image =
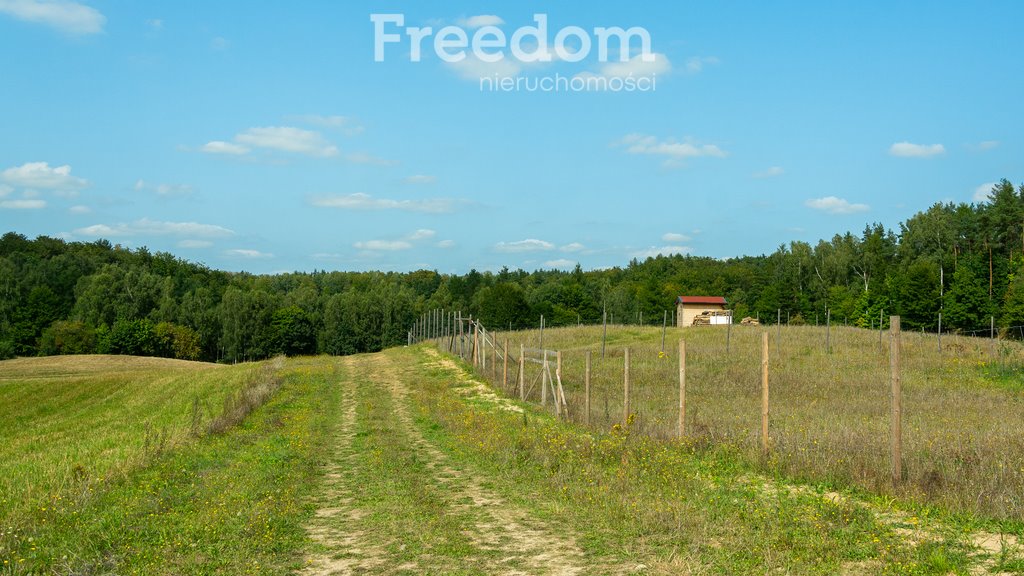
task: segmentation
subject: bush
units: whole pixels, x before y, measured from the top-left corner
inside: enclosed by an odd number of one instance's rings
[[[201,354],[200,339],[200,334],[191,328],[167,322],[161,322],[155,326],[154,331],[156,346],[155,353],[159,356],[184,360],[198,360]]]
[[[100,343],[98,347],[100,352],[112,354],[151,356],[155,354],[157,346],[155,327],[150,320],[128,320],[122,319],[115,322],[114,326],[108,330],[101,331]]]
[[[66,321],[58,320],[45,329],[40,337],[39,350],[39,355],[90,354],[96,352],[96,331],[91,327],[80,321]]]
[[[0,360],[10,359],[15,357],[15,343],[10,340],[0,340]]]

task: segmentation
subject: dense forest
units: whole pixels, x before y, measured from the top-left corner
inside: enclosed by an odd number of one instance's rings
[[[770,254],[722,260],[689,256],[661,256],[606,270],[469,272],[464,275],[445,275],[426,270],[404,273],[315,272],[266,275],[221,272],[162,253],[125,249],[102,240],[85,244],[42,236],[32,240],[11,231],[0,238],[0,357],[80,353],[140,354],[226,362],[264,358],[276,354],[352,354],[404,343],[409,327],[425,310],[459,310],[493,327],[535,327],[542,314],[548,326],[600,322],[605,311],[617,323],[662,322],[663,312],[672,308],[677,295],[724,295],[738,318],[749,315],[773,322],[779,312],[790,323],[822,322],[828,309],[833,321],[869,326],[883,314],[901,314],[905,328],[936,330],[940,311],[944,330],[971,331],[988,328],[991,317],[1008,336],[1020,336],[1024,315],[1024,189],[1004,180],[993,188],[987,201],[976,204],[939,203],[901,223],[897,232],[872,223],[859,234],[845,233],[813,245],[796,240]]]

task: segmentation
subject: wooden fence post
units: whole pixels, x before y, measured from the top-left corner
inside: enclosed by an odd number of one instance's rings
[[[630,410],[630,349],[627,347],[624,352],[624,397],[623,420],[623,426],[627,426],[629,422]]]
[[[508,384],[508,347],[509,341],[507,336],[504,341],[503,352],[503,366],[502,375],[503,373],[502,388],[503,390],[507,390]]]
[[[900,316],[890,316],[890,369],[891,391],[891,450],[892,480],[894,485],[900,483],[902,479],[902,405],[900,362]]]
[[[524,346],[521,342],[520,348],[519,367],[519,377],[518,381],[520,401],[525,401],[525,361]]]
[[[584,376],[585,392],[585,401],[584,424],[589,427],[590,421],[590,397],[591,359],[591,352],[588,348],[585,355],[585,372]]]
[[[497,344],[496,336],[492,333],[491,337],[492,351],[491,374],[491,378],[492,382],[497,382]]]
[[[545,407],[547,398],[547,388],[548,384],[547,380],[548,360],[547,350],[542,350],[543,355],[543,359],[541,371],[541,405]]]
[[[768,335],[766,331],[762,335],[762,391],[761,422],[762,452],[766,457],[769,451],[769,350]]]
[[[557,385],[557,391],[555,395],[556,407],[561,405],[561,415],[568,420],[567,402],[562,382],[562,351],[558,350],[556,353],[556,370],[555,374]],[[557,409],[555,413],[559,413]]]
[[[679,408],[678,421],[679,427],[678,432],[680,440],[685,436],[685,407],[686,375],[686,358],[685,341],[681,339],[679,342]]]

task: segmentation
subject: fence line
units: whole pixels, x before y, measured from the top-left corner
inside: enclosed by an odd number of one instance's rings
[[[426,314],[409,331],[409,342],[431,341],[444,351],[462,358],[471,364],[476,372],[507,394],[550,410],[558,417],[591,426],[595,425],[592,353],[591,348],[567,350],[546,348],[529,346],[520,341],[518,357],[513,353],[508,332],[499,340],[499,333],[486,329],[478,319],[462,316],[460,311],[439,311]],[[606,352],[613,362],[621,351],[621,419],[615,422],[625,429],[647,430],[652,434],[667,424],[675,429],[670,437],[687,440],[706,433],[699,418],[688,419],[688,415],[716,411],[716,406],[701,405],[701,396],[695,404],[687,398],[687,343],[682,337],[678,343],[678,405],[671,408],[664,400],[645,403],[639,396],[655,388],[646,384],[636,387],[637,358],[635,349],[606,347],[602,336],[602,358]],[[796,440],[792,433],[774,432],[777,418],[771,410],[772,405],[786,401],[786,386],[778,388],[777,397],[768,395],[771,373],[780,370],[785,349],[781,325],[754,329],[760,336],[760,428],[748,422],[750,436],[759,437],[762,456],[767,456],[780,447],[791,447]],[[903,421],[907,419],[903,404],[901,317],[889,316],[887,330],[879,328],[879,340],[888,333],[889,429],[888,457],[893,485],[906,481],[903,449]],[[825,338],[820,344],[830,362],[841,362],[844,355],[834,353],[842,350],[849,333],[832,330],[830,311],[826,311]],[[613,393],[614,370],[603,364],[601,374],[606,425],[610,421],[609,406],[619,404]],[[947,334],[945,350],[963,351],[960,333]],[[565,354],[582,352],[583,366],[567,370]],[[650,358],[641,355],[639,368],[647,375],[658,370],[649,365]],[[734,340],[730,330],[723,334],[727,361]],[[659,359],[665,358],[666,321],[664,315]],[[991,318],[988,337],[992,342],[991,353],[995,358],[995,323]],[[936,334],[940,353],[944,350],[941,328]],[[671,372],[657,373],[667,383],[673,379]],[[657,404],[662,412],[674,412],[667,420],[658,415]],[[741,329],[739,349],[743,351],[743,333]],[[776,340],[775,350],[769,345],[772,335]],[[977,353],[984,353],[985,346],[975,346]],[[745,360],[742,353],[735,361],[741,365]],[[750,385],[758,378],[750,372]],[[498,360],[502,363],[499,380]],[[740,370],[741,380],[748,377]],[[692,330],[715,330],[709,327]],[[787,371],[777,372],[786,377]]]

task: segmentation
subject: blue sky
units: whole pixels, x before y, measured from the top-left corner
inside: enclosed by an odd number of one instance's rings
[[[767,253],[791,239],[812,242],[877,221],[890,227],[937,201],[982,202],[987,185],[1002,178],[1024,180],[1023,47],[1013,27],[1024,19],[1021,2],[700,3],[480,2],[133,3],[100,1],[0,0],[0,229],[86,241],[102,237],[126,246],[146,246],[221,269],[266,272],[321,269],[465,271],[614,266],[661,252],[720,257]],[[508,37],[546,14],[548,53],[560,29],[579,26],[593,43],[582,61],[522,62],[507,48],[493,65],[478,60],[468,48],[463,62],[444,63],[428,36],[419,62],[412,62],[408,29],[388,25],[403,41],[384,45],[384,61],[376,62],[373,14],[403,14],[405,27],[460,27],[470,38],[483,26],[494,25]],[[482,91],[480,74],[527,78],[653,78],[653,91]],[[626,61],[598,61],[596,26],[646,29],[651,41],[648,63],[633,43]],[[581,49],[581,40],[569,38],[566,51]]]

